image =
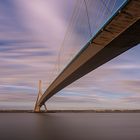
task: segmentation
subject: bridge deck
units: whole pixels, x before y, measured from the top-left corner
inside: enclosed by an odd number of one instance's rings
[[[60,74],[48,88],[43,95],[39,101],[38,104],[40,107],[51,97],[59,91],[73,82],[88,73],[93,70],[117,56],[129,49],[140,43],[140,0],[130,0],[127,4],[122,7],[121,8],[104,26],[80,52],[71,62]]]

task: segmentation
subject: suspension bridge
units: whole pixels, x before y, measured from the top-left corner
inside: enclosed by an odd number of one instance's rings
[[[91,38],[87,43],[81,50],[70,62],[56,78],[50,85],[42,95],[41,86],[41,82],[40,80],[39,87],[39,92],[35,106],[34,111],[36,112],[40,112],[41,110],[41,106],[45,105],[45,102],[58,92],[67,86],[80,78],[90,72],[107,62],[140,43],[140,0],[126,0],[109,18],[93,36],[90,24],[90,18],[88,12],[88,7],[85,0],[85,5],[87,13],[87,25],[89,28],[89,32],[92,37]],[[104,2],[104,1],[102,1],[108,11],[110,11]],[[45,107],[47,110],[46,106]]]

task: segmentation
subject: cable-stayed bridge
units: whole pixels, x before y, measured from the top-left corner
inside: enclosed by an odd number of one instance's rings
[[[42,95],[41,90],[39,92],[38,98],[35,107],[34,111],[36,112],[40,112],[41,105],[45,105],[45,102],[59,91],[78,79],[95,69],[119,55],[140,43],[140,0],[126,0],[115,12],[102,26],[98,31],[98,32],[91,37],[91,38],[83,48],[72,60],[56,78],[50,85]],[[87,13],[87,21],[89,29],[89,32],[92,36],[92,33],[90,25],[88,11],[88,7],[86,6]],[[85,1],[84,0],[85,4],[86,5],[86,0]],[[107,9],[109,8],[105,5]]]

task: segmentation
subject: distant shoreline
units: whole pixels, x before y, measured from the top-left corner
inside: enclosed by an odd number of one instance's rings
[[[39,113],[140,113],[140,110],[48,110],[47,112],[43,111]],[[34,113],[34,111],[32,110],[0,110],[0,113]]]

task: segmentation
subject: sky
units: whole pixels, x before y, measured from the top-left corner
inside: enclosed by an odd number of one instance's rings
[[[66,66],[72,59],[94,35],[125,0],[86,0],[86,5],[85,5],[84,0],[30,0],[2,0],[0,3],[0,109],[33,109],[38,93],[38,81],[42,79],[43,85],[43,92],[47,88],[56,77]],[[140,45],[138,45],[124,53],[93,71],[70,85],[58,93],[45,103],[49,109],[140,109],[140,64],[139,59]],[[86,12],[86,6],[88,10]]]

